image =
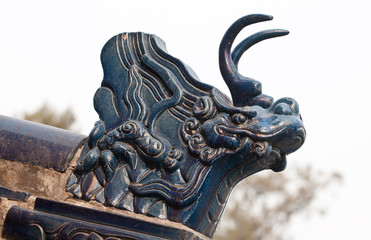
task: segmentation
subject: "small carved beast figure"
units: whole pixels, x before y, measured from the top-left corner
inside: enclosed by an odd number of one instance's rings
[[[102,50],[101,59],[104,71],[104,79],[94,98],[94,106],[100,118],[88,138],[76,167],[67,183],[66,189],[76,197],[86,200],[95,200],[105,205],[138,213],[179,222],[211,237],[214,232],[231,189],[239,181],[247,176],[264,169],[283,170],[286,165],[286,156],[301,147],[305,139],[305,132],[296,100],[284,98],[274,102],[272,97],[261,94],[261,84],[257,81],[241,75],[236,68],[242,54],[253,45],[263,40],[288,34],[285,30],[268,30],[257,33],[245,39],[231,53],[231,46],[236,36],[245,26],[263,21],[271,20],[272,16],[262,15],[248,15],[235,22],[227,31],[220,44],[219,55],[221,73],[231,92],[233,102],[217,89],[200,82],[192,70],[186,65],[166,52],[165,44],[158,36],[142,33],[122,33],[109,40]]]

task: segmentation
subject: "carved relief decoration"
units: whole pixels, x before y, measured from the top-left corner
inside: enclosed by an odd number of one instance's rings
[[[95,125],[89,136],[76,166],[66,185],[66,189],[76,197],[89,201],[96,201],[105,205],[128,211],[182,223],[208,236],[212,236],[230,191],[237,182],[251,174],[264,169],[283,170],[286,165],[286,155],[295,151],[304,143],[305,133],[297,102],[290,98],[283,98],[274,102],[272,97],[262,94],[261,85],[258,81],[241,75],[238,71],[238,62],[243,53],[254,44],[266,39],[286,35],[287,31],[278,29],[262,31],[248,37],[231,51],[232,44],[236,36],[245,26],[273,19],[266,15],[248,15],[236,21],[227,31],[220,44],[219,59],[221,73],[231,93],[232,101],[219,90],[200,81],[190,67],[167,53],[165,43],[157,36],[140,32],[119,34],[108,41],[102,50],[101,57],[104,73],[104,78],[94,97],[94,106],[100,119]]]

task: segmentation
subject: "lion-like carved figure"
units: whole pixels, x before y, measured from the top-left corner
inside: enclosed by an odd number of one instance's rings
[[[261,93],[261,85],[258,81],[242,76],[237,69],[238,62],[243,52],[256,43],[269,38],[286,35],[286,30],[266,30],[253,35],[244,40],[231,52],[232,43],[239,32],[247,25],[273,19],[265,15],[248,15],[235,22],[226,32],[219,49],[221,73],[231,92],[233,102],[217,89],[200,82],[192,70],[180,61],[167,53],[164,42],[158,36],[142,33],[125,33],[117,35],[108,41],[102,50],[101,59],[104,71],[104,79],[94,98],[94,106],[100,118],[90,134],[75,168],[67,183],[66,189],[76,197],[86,200],[94,200],[106,205],[129,211],[179,222],[208,236],[212,236],[232,187],[239,181],[247,176],[264,169],[283,170],[286,165],[286,155],[295,151],[304,143],[305,132],[296,101],[289,98],[283,98],[275,102],[272,98]]]

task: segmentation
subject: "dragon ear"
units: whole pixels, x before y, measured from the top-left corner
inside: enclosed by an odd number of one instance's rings
[[[219,65],[221,73],[232,95],[234,106],[247,106],[251,99],[261,94],[262,90],[262,87],[260,82],[253,79],[241,75],[238,71],[237,66],[240,58],[245,51],[255,44],[266,39],[286,35],[290,32],[278,29],[262,31],[250,36],[240,43],[231,54],[232,45],[239,32],[245,27],[252,24],[264,21],[272,20],[273,16],[258,14],[254,14],[245,16],[237,20],[226,32],[221,42],[219,49]]]

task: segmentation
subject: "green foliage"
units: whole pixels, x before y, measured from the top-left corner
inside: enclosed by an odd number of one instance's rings
[[[22,117],[26,120],[37,122],[61,128],[70,130],[72,126],[76,119],[74,114],[71,109],[68,109],[63,112],[60,113],[55,110],[45,103],[44,105],[43,105],[34,112],[32,113],[24,113]]]

